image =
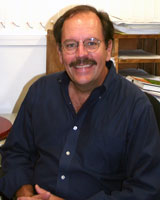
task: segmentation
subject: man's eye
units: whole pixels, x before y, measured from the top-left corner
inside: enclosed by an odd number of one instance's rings
[[[75,48],[76,47],[76,43],[69,43],[65,45],[67,49]]]
[[[95,42],[88,42],[88,44],[86,45],[91,46],[96,46],[98,44]]]
[[[98,42],[90,41],[86,43],[86,47],[92,49],[97,48],[97,43]]]

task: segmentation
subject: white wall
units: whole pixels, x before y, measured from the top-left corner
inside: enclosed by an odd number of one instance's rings
[[[6,113],[17,112],[22,101],[30,85],[41,75],[45,73],[46,69],[46,35],[25,35],[0,35],[0,58],[1,62],[0,67],[0,113]]]
[[[147,22],[151,22],[155,21],[156,22],[160,22],[160,14],[159,10],[160,6],[160,0],[111,0],[108,7],[109,7],[108,11],[110,14],[126,20],[132,21]]]
[[[28,29],[28,27],[25,22],[29,22],[31,26],[41,29],[40,23],[41,21],[44,26],[46,24],[48,20],[51,16],[55,15],[59,16],[59,15],[58,11],[70,5],[83,4],[89,4],[96,5],[97,8],[104,8],[106,11],[107,5],[107,1],[109,0],[99,0],[98,2],[95,0],[61,0],[57,1],[51,0],[40,0],[42,1],[36,0],[0,0],[0,21],[2,21],[8,28],[12,28],[15,26],[11,23],[13,22],[19,26]]]
[[[59,16],[59,12],[63,8],[70,6],[68,5],[83,4],[89,4],[94,6],[99,9],[105,10],[110,14],[124,19],[128,19],[132,20],[135,19],[139,21],[160,21],[160,14],[159,10],[160,6],[160,0],[65,0],[61,0],[57,1],[51,0],[40,0],[42,1],[36,0],[0,0],[0,22],[3,22],[7,28],[18,28],[13,25],[12,22],[23,28],[30,29],[26,24],[28,22],[33,27],[37,29],[41,29],[43,27],[40,25],[40,21],[44,26],[48,20],[51,16],[55,15]],[[0,24],[0,28],[2,28],[1,26]]]
[[[58,0],[60,1],[48,0],[0,0],[0,58],[1,62],[0,67],[0,113],[6,113],[17,112],[22,101],[29,87],[35,79],[45,73],[46,67],[46,43],[45,30],[43,26],[47,24],[49,19],[53,16],[55,21],[70,5],[81,4],[90,4],[101,10],[107,11],[110,15],[122,18],[122,19],[142,21],[160,21],[160,14],[159,10],[160,6],[160,0],[65,0]]]

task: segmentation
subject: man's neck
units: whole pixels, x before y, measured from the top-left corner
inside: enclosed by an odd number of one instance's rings
[[[108,73],[108,69],[106,68],[107,69],[104,74],[103,78],[99,81],[98,80],[96,84],[95,82],[85,85],[80,85],[75,83],[71,81],[70,80],[69,87],[69,95],[74,108],[76,112],[77,113],[82,106],[84,104],[91,94],[93,90],[101,85],[102,85],[103,82]]]
[[[80,87],[78,87],[71,82],[73,81],[70,81],[69,86],[69,95],[74,108],[76,112],[77,113],[84,103],[88,98],[90,95],[92,91],[93,90],[87,90]]]

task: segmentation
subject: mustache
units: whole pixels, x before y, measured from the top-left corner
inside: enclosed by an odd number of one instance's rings
[[[77,58],[77,59],[69,64],[70,67],[74,67],[80,65],[97,65],[97,62],[95,60],[87,58]]]

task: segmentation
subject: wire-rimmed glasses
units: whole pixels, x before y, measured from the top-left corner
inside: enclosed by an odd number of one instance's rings
[[[83,42],[83,44],[85,48],[88,51],[86,52],[92,53],[94,52],[99,48],[101,41],[95,38],[87,38],[89,39],[85,39]],[[62,47],[67,54],[74,54],[77,50],[77,49],[79,46],[79,42],[75,40],[69,39],[71,40],[65,40],[62,45]]]

